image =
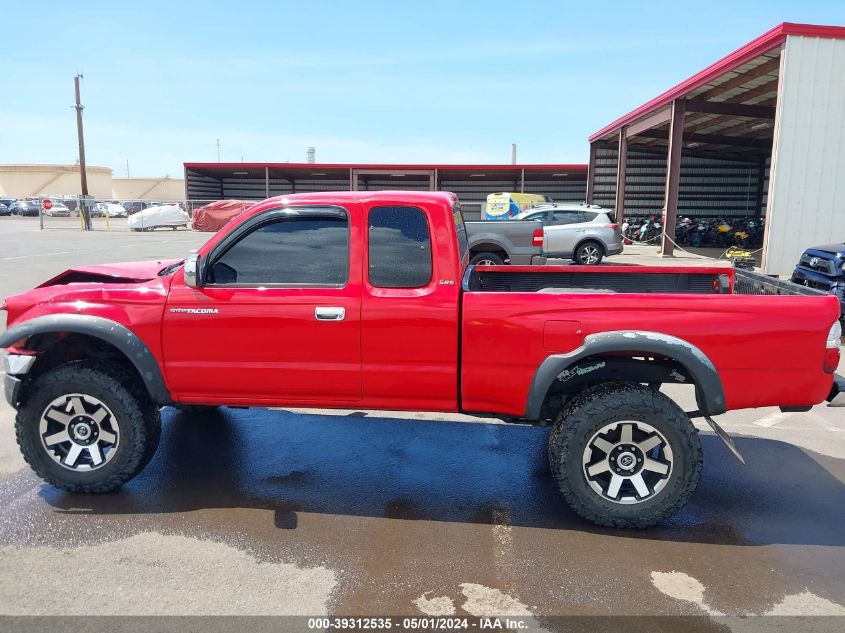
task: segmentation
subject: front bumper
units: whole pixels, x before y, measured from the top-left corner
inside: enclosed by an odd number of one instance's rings
[[[838,374],[834,374],[834,381],[830,393],[826,399],[831,407],[841,407],[845,406],[845,378],[844,378]]]

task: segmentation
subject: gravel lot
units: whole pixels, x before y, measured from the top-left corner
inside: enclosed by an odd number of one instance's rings
[[[701,428],[706,460],[702,483],[691,504],[664,527],[635,533],[598,529],[577,518],[562,502],[548,474],[544,454],[548,429],[497,424],[467,416],[354,411],[224,410],[218,416],[192,417],[165,408],[163,440],[153,463],[119,493],[101,496],[67,495],[41,483],[24,465],[15,445],[12,408],[0,403],[0,613],[8,615],[77,614],[119,615],[172,614],[277,615],[281,614],[420,615],[450,614],[535,616],[534,624],[556,630],[562,623],[543,619],[547,615],[696,615],[701,629],[720,628],[720,615],[845,615],[845,427],[842,411],[820,406],[803,415],[770,409],[734,412],[719,418],[746,457],[747,465],[740,465],[706,426]],[[208,236],[186,231],[82,233],[69,227],[38,232],[36,219],[0,218],[0,297],[24,290],[75,264],[185,256]],[[680,387],[670,393],[687,409],[695,409],[692,394]],[[651,255],[630,250],[624,262],[650,262]],[[838,627],[845,619],[824,620]]]

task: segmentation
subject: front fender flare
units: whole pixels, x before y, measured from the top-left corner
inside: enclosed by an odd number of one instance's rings
[[[722,383],[714,364],[699,348],[682,339],[657,332],[634,330],[622,330],[586,335],[583,345],[570,352],[548,356],[538,367],[531,384],[526,405],[525,416],[526,420],[538,420],[547,394],[557,376],[567,368],[588,357],[611,353],[625,353],[661,356],[673,359],[685,368],[695,383],[697,403],[701,412],[709,416],[719,415],[727,411]]]
[[[0,335],[0,349],[6,348],[18,342],[37,334],[66,333],[82,334],[96,338],[112,345],[125,355],[138,372],[154,402],[160,405],[170,404],[172,400],[159,365],[155,357],[145,343],[133,332],[117,322],[101,317],[78,314],[57,314],[37,317],[14,326]]]

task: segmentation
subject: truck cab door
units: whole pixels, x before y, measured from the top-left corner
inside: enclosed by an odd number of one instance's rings
[[[456,232],[456,226],[452,226],[452,210],[424,205],[414,206],[398,198],[394,204],[388,202],[364,203],[363,208],[366,231],[361,327],[363,386],[363,406],[375,408],[457,411],[459,309],[461,274]],[[444,226],[443,217],[449,222]]]
[[[271,209],[247,220],[204,256],[204,278],[199,287],[187,287],[180,272],[173,280],[163,320],[163,350],[168,383],[182,402],[220,403],[352,405],[361,399],[360,333],[361,279],[360,263],[362,259],[360,205]]]

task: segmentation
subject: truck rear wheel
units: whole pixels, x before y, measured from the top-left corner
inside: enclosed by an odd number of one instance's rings
[[[115,490],[137,474],[152,457],[160,434],[159,409],[129,380],[129,373],[113,363],[94,361],[81,361],[63,365],[38,377],[28,390],[16,416],[16,437],[25,460],[41,478],[60,489],[77,493],[101,493]]]
[[[661,522],[684,506],[698,485],[703,461],[701,445],[695,428],[686,414],[670,399],[658,391],[633,383],[611,383],[584,391],[565,406],[555,423],[549,440],[549,456],[552,473],[566,501],[577,514],[597,525],[620,528],[645,528]]]
[[[492,252],[481,252],[472,256],[469,262],[470,265],[504,265],[504,259],[499,255]]]

